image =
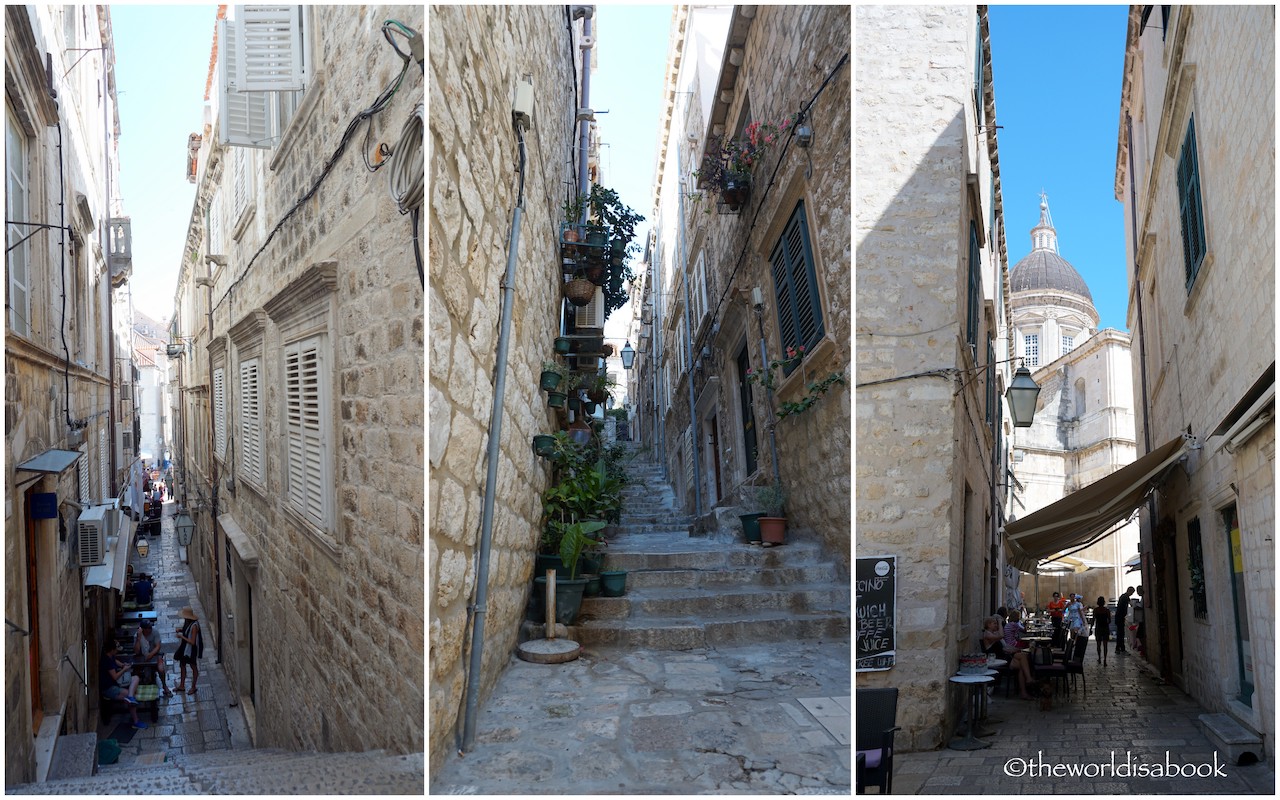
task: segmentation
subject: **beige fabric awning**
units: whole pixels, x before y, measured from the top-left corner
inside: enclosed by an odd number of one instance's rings
[[[1043,559],[1089,542],[1126,517],[1143,502],[1150,489],[1164,477],[1167,471],[1196,441],[1190,436],[1179,436],[1128,465],[1048,506],[1010,523],[1005,528],[1007,546],[1010,563],[1026,572],[1035,572],[1037,563]]]

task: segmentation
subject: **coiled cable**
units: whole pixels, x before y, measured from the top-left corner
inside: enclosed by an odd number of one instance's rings
[[[425,116],[425,106],[420,101],[404,124],[398,144],[394,147],[389,164],[389,184],[391,195],[396,202],[401,214],[405,214],[423,203],[425,177],[423,143]]]

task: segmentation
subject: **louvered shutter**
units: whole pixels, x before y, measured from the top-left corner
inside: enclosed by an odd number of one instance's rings
[[[784,352],[789,347],[812,347],[825,333],[803,202],[799,202],[770,257],[776,297],[781,346]],[[784,368],[784,374],[789,374],[797,365]]]
[[[269,149],[273,136],[271,106],[274,95],[268,93],[243,91],[236,82],[237,65],[240,58],[237,48],[237,22],[218,20],[218,57],[220,100],[219,115],[219,140],[222,145]]]
[[[234,75],[236,88],[242,92],[296,91],[303,89],[303,78],[300,6],[249,6],[236,6],[236,25],[235,29],[237,58]]]
[[[77,476],[79,501],[82,506],[89,507],[91,492],[89,470],[89,459],[87,450],[81,450],[82,454],[77,463]]]
[[[240,366],[241,399],[240,400],[242,453],[241,466],[244,476],[259,484],[263,481],[262,466],[262,441],[260,381],[260,361],[254,358],[242,362]]]
[[[226,434],[225,372],[223,368],[218,368],[213,371],[214,421],[215,453],[220,458],[225,458]]]
[[[109,470],[108,465],[107,432],[105,426],[99,429],[99,439],[98,443],[99,457],[99,471],[100,497],[104,499],[110,497],[110,485],[108,475]]]
[[[327,453],[324,412],[323,361],[320,348],[321,337],[314,337],[293,344],[286,348],[285,359],[288,497],[295,507],[320,527],[326,527],[328,522],[326,486],[328,482]]]

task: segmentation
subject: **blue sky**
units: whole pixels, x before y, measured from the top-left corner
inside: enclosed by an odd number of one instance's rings
[[[111,5],[119,98],[121,135],[119,141],[121,176],[118,196],[123,197],[123,212],[132,219],[133,257],[132,293],[135,308],[158,320],[171,314],[178,270],[196,188],[184,179],[187,137],[202,130],[204,89],[213,37],[216,6]]]
[[[642,239],[652,222],[652,196],[659,121],[661,112],[672,7],[668,5],[631,6],[599,4],[597,8],[598,30],[597,71],[592,75],[590,103],[597,112],[598,129],[603,146],[601,150],[602,175],[605,185],[618,191],[621,200],[646,219],[637,226],[637,241]],[[625,309],[617,312],[611,318],[616,325],[626,314]],[[610,325],[609,336],[623,335]]]
[[[1127,288],[1123,206],[1113,197],[1121,84],[1128,6],[990,6],[989,12],[992,56],[1004,212],[1010,268],[1031,250],[1030,230],[1039,220],[1039,193],[1044,189],[1058,236],[1060,254],[1078,270],[1090,288],[1103,327],[1126,329]]]

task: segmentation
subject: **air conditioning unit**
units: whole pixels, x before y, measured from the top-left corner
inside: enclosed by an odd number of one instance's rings
[[[98,565],[104,563],[109,527],[108,515],[110,511],[109,506],[98,506],[83,510],[78,518],[78,565],[82,567]]]
[[[596,287],[595,292],[589,304],[575,309],[575,326],[579,329],[596,329],[603,330],[605,323],[605,303],[603,293],[603,287]]]

